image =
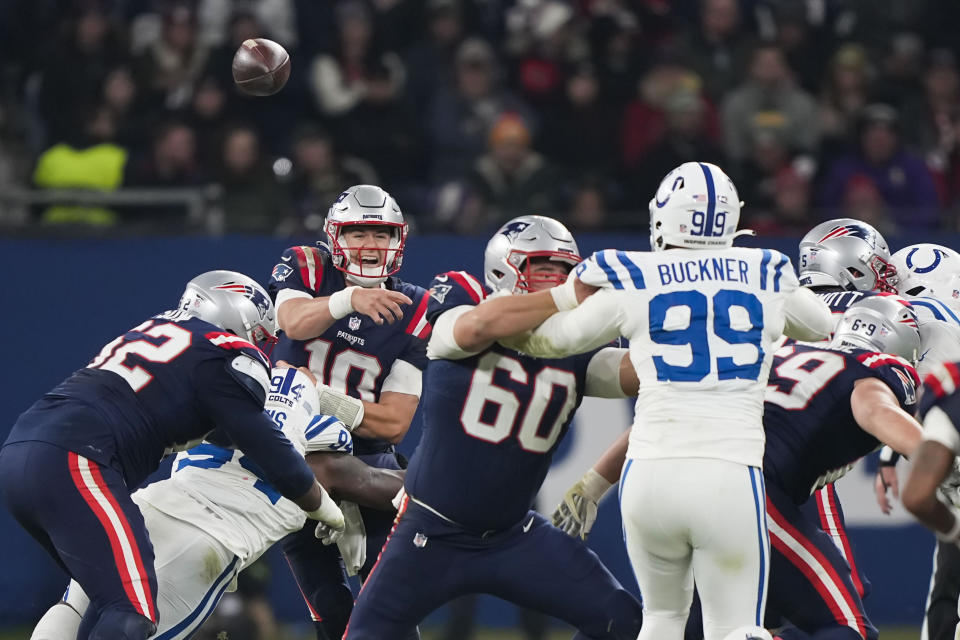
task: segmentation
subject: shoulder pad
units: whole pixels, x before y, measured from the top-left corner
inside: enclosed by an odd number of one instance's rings
[[[270,384],[268,371],[264,363],[248,354],[243,353],[231,359],[226,368],[227,372],[246,389],[257,401],[259,405],[264,406]]]
[[[896,355],[881,353],[865,352],[857,355],[857,359],[861,364],[874,370],[875,375],[885,382],[894,392],[901,404],[907,407],[911,407],[916,404],[917,396],[917,390],[920,385],[920,379],[914,367],[906,360]]]
[[[413,302],[411,306],[412,312],[406,326],[405,333],[421,339],[426,339],[431,330],[431,326],[427,319],[427,307],[431,296],[425,290],[420,287],[411,287],[408,293]]]
[[[219,331],[207,332],[204,337],[217,347],[228,350],[235,350],[260,362],[262,366],[269,369],[270,365],[270,360],[260,349],[251,343],[231,333]]]
[[[323,451],[353,454],[353,445],[351,433],[344,424],[334,416],[319,414],[314,416],[304,431],[304,436],[306,440],[306,449],[307,453]]]
[[[576,277],[585,284],[602,288],[625,289],[645,289],[645,283],[642,271],[635,259],[626,252],[612,249],[608,249],[596,252],[577,266],[574,271]]]
[[[325,269],[329,255],[315,246],[296,246],[287,250],[295,257],[291,262],[297,263],[293,265],[299,273],[299,278],[304,286],[315,293],[319,293],[324,277]]]
[[[454,307],[465,305],[476,305],[488,296],[486,289],[477,278],[464,271],[450,271],[435,276],[431,283],[427,300],[426,317],[427,321],[431,323],[443,312]]]

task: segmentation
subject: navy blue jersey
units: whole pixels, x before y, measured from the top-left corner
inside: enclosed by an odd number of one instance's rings
[[[924,378],[918,408],[918,416],[922,422],[932,407],[936,406],[945,412],[952,423],[960,429],[960,393],[956,392],[960,389],[960,363],[952,362],[945,362],[939,365]]]
[[[426,372],[423,402],[424,431],[408,470],[405,484],[407,493],[461,526],[477,531],[504,530],[526,516],[549,468],[553,454],[567,429],[584,393],[588,363],[595,352],[559,359],[537,359],[495,344],[479,354],[459,360],[430,360]],[[447,272],[432,280],[427,316],[431,323],[442,313],[456,306],[478,304],[487,293],[476,279],[464,272]]]
[[[813,491],[840,477],[861,457],[876,449],[880,444],[874,437],[859,427],[854,418],[850,404],[850,397],[857,380],[870,377],[878,378],[890,388],[904,409],[912,413],[915,406],[919,381],[913,367],[900,357],[859,349],[823,348],[801,345],[788,345],[776,352],[765,397],[764,422],[766,441],[764,472],[770,482],[774,482],[798,504],[805,502]]]
[[[816,287],[811,290],[827,304],[837,321],[845,312],[851,306],[856,302],[867,297],[877,295],[877,292],[871,291],[850,291],[846,290],[828,291],[826,287]]]
[[[283,433],[263,412],[270,362],[256,346],[197,317],[181,318],[176,311],[151,318],[110,342],[86,368],[80,369],[38,401],[18,419],[5,443],[39,441],[54,444],[121,471],[131,490],[154,471],[165,454],[190,447],[214,429],[230,438],[231,442],[249,453],[286,497],[299,497],[311,487],[312,475]]]
[[[320,336],[307,340],[293,340],[280,333],[280,339],[270,356],[275,360],[284,360],[295,366],[306,366],[327,386],[368,402],[378,402],[384,383],[396,361],[404,360],[422,371],[426,365],[426,339],[430,331],[426,316],[428,295],[425,289],[391,277],[384,282],[387,288],[403,293],[412,300],[412,305],[401,305],[404,317],[398,322],[378,325],[368,317],[355,313],[338,320]],[[316,247],[298,246],[286,249],[274,268],[267,288],[275,302],[283,290],[292,290],[310,297],[327,297],[347,286],[343,273],[334,267],[329,253]],[[385,444],[356,437],[355,444],[358,453],[365,453],[380,449]]]

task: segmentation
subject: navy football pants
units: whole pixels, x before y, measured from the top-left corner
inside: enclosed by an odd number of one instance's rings
[[[767,510],[771,547],[771,566],[768,601],[768,619],[773,615],[780,615],[802,631],[819,640],[854,640],[861,638],[872,640],[878,637],[878,632],[867,617],[850,567],[831,537],[820,528],[820,523],[805,516],[789,497],[772,482],[767,483]]]
[[[308,521],[303,529],[284,538],[281,544],[284,555],[305,600],[316,628],[318,640],[338,640],[342,637],[353,607],[353,594],[349,586],[337,545],[324,546],[314,535],[316,522]],[[394,513],[360,507],[367,538],[367,560],[360,572],[361,578],[366,578],[387,538],[395,517]],[[401,469],[394,453],[377,453],[356,456],[368,465],[379,468]],[[415,630],[407,637],[415,639],[420,636]]]
[[[156,603],[157,584],[154,568],[154,554],[141,513],[131,498],[122,476],[118,471],[51,444],[33,441],[8,444],[0,452],[0,492],[6,506],[21,525],[38,541],[66,572],[82,585],[99,614],[100,622],[94,626],[91,637],[114,638],[137,637],[139,626],[149,630],[144,638],[152,633],[149,622],[132,619],[128,614],[137,614],[153,623],[157,622]]]
[[[642,608],[639,602],[625,590],[586,546],[551,525],[533,510],[510,529],[487,536],[467,532],[405,498],[392,533],[357,600],[344,640],[380,640],[401,638],[434,609],[459,596],[470,593],[486,593],[564,620],[580,630],[576,638],[635,639],[641,627]]]

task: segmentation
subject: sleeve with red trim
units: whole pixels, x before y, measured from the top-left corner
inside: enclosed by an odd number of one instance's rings
[[[404,319],[406,324],[404,330],[409,339],[406,346],[397,357],[408,362],[418,369],[423,370],[427,365],[426,346],[432,327],[427,318],[428,307],[431,297],[427,291],[421,287],[410,285],[406,285],[404,292],[414,302],[407,310]]]
[[[857,355],[857,360],[871,371],[872,375],[882,380],[894,393],[903,409],[912,413],[916,407],[920,381],[915,368],[902,358],[889,354],[865,352]]]
[[[445,311],[463,305],[475,305],[482,301],[487,295],[486,289],[477,278],[464,271],[450,271],[435,276],[430,285],[429,292],[429,297],[426,309],[426,319],[432,324]]]
[[[295,499],[306,493],[314,482],[314,475],[301,456],[279,428],[263,410],[263,403],[257,401],[250,389],[237,381],[236,377],[225,372],[222,361],[211,359],[199,364],[197,380],[202,381],[203,387],[198,393],[198,401],[215,427],[223,432],[236,447],[240,449],[264,471],[265,479],[287,498]]]
[[[273,268],[268,285],[268,292],[275,301],[280,290],[291,289],[305,293],[313,297],[319,296],[323,283],[325,272],[328,267],[328,255],[317,247],[305,246],[293,246],[284,251],[279,262]]]
[[[919,401],[918,414],[922,422],[926,415],[933,407],[938,406],[948,413],[955,423],[960,424],[960,393],[956,393],[960,387],[960,362],[945,362],[934,367],[930,373],[924,377]]]

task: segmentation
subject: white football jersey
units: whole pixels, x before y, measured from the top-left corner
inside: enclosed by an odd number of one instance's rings
[[[960,361],[960,316],[941,300],[933,297],[914,297],[904,296],[911,304],[916,312],[921,340],[921,345],[917,368],[918,374],[923,378],[939,364],[948,361],[953,362]]]
[[[630,358],[641,382],[628,453],[629,458],[708,457],[754,466],[762,464],[765,440],[762,425],[763,398],[775,340],[781,336],[786,320],[786,303],[798,293],[798,279],[788,258],[775,250],[732,248],[712,250],[673,249],[660,252],[600,251],[576,267],[581,282],[602,288],[573,311],[554,315],[526,340],[533,354],[598,346],[618,334],[629,339]],[[829,326],[828,309],[810,293],[804,293],[822,314],[820,325]]]
[[[247,565],[251,563],[279,539],[303,526],[307,516],[296,504],[285,498],[263,478],[256,464],[240,451],[205,442],[178,455],[174,460],[171,477],[147,486],[133,494],[134,501],[145,502],[175,518],[192,523],[220,541]],[[264,409],[301,455],[318,451],[353,453],[350,431],[335,417],[314,413],[318,400],[317,390],[306,375],[293,368],[272,370],[271,386]]]

